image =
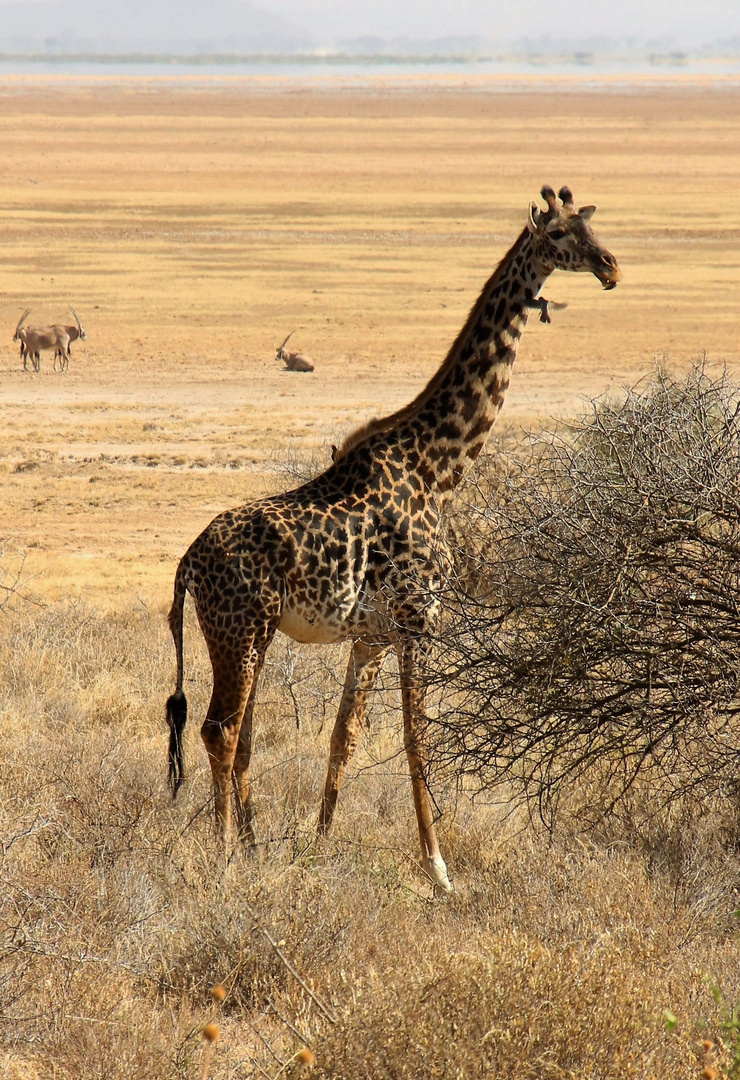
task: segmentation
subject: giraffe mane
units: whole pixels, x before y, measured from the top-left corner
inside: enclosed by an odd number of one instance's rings
[[[526,226],[513,245],[500,261],[472,308],[466,321],[449,350],[445,360],[427,384],[411,402],[385,417],[372,418],[348,435],[333,454],[333,462],[337,463],[345,457],[353,450],[373,436],[391,429],[397,424],[409,418],[419,411],[440,386],[448,372],[455,362],[460,348],[469,331],[478,320],[481,311],[491,290],[511,260],[529,236]]]

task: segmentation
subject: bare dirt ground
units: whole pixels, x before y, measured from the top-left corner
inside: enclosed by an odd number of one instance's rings
[[[0,94],[0,131],[4,148],[1,178],[0,320],[6,339],[0,354],[2,509],[0,534],[7,550],[23,550],[36,588],[52,597],[81,591],[113,603],[140,594],[165,605],[175,562],[187,544],[218,510],[285,483],[270,462],[298,451],[328,461],[328,445],[370,415],[390,411],[414,395],[442,359],[487,276],[521,228],[527,205],[544,182],[571,185],[579,202],[597,203],[596,231],[621,260],[625,282],[606,296],[592,278],[553,277],[547,294],[571,305],[549,327],[531,321],[501,421],[521,426],[571,412],[584,400],[638,378],[661,355],[680,367],[705,349],[713,362],[737,368],[740,202],[734,194],[740,166],[740,91],[649,87],[610,93],[497,92],[471,87],[326,90],[265,84],[17,80],[5,83]],[[68,301],[82,316],[89,342],[74,344],[69,373],[53,374],[48,353],[39,375],[22,372],[12,333],[23,308],[32,306],[31,322],[68,320]],[[294,343],[317,359],[313,375],[286,374],[273,359],[275,346],[292,329]]]

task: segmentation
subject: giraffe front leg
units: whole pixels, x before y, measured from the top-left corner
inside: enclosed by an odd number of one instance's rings
[[[401,680],[404,724],[404,742],[411,778],[414,802],[422,853],[422,865],[436,887],[447,893],[454,891],[448,875],[446,866],[441,856],[435,828],[435,817],[427,780],[428,768],[428,751],[426,741],[427,718],[425,711],[425,689],[423,685],[423,648],[417,641],[409,640],[398,647]]]
[[[357,640],[353,645],[349,661],[340,705],[331,738],[329,761],[324,793],[319,816],[318,833],[325,836],[330,827],[347,764],[356,748],[367,705],[367,699],[374,686],[383,661],[390,647],[386,644],[367,645]]]

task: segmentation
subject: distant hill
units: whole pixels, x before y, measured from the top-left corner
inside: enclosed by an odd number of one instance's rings
[[[317,8],[317,1],[293,9],[305,24],[269,11],[270,0],[125,0],[12,0],[0,4],[0,53],[27,56],[104,55],[109,59],[132,54],[167,55],[178,58],[219,54],[291,56],[301,54],[304,61],[358,60],[363,57],[398,59],[442,57],[470,58],[491,57],[525,63],[530,57],[552,57],[555,63],[634,58],[651,63],[676,63],[687,58],[672,37],[643,40],[636,37],[539,35],[515,39],[491,38],[489,24],[479,34],[429,35],[432,24],[419,24],[419,36],[386,36],[376,33],[341,34],[330,18],[339,0],[326,0],[326,7]],[[727,35],[720,41],[695,40],[685,46],[688,56],[731,56],[740,55],[740,37]],[[393,19],[385,21],[390,31]],[[358,31],[364,21],[358,17]]]
[[[124,5],[114,0],[69,0],[65,2],[17,0],[0,6],[0,51],[22,53],[53,52],[155,53],[254,52],[281,53],[313,49],[316,45],[308,31],[245,0],[130,0]]]

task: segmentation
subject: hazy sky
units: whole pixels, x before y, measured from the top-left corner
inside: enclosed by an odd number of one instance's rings
[[[740,2],[733,0],[623,0],[443,0],[256,0],[252,5],[308,31],[312,39],[322,43],[369,34],[387,39],[404,36],[422,40],[456,35],[503,41],[548,37],[554,40],[581,40],[599,37],[622,38],[633,36],[640,42],[652,39],[669,39],[684,45],[740,37]],[[150,0],[151,8],[179,9],[184,20],[188,9],[208,10],[208,0]],[[116,8],[121,15],[129,8],[141,10],[142,0],[118,0]],[[78,0],[55,0],[61,8],[74,9]],[[85,0],[90,5],[110,8],[111,0]],[[23,0],[23,6],[30,8],[43,0]],[[10,4],[19,0],[0,0],[0,7]]]
[[[436,35],[473,34],[496,39],[548,36],[554,38],[622,37],[633,34],[641,39],[652,36],[698,39],[705,41],[740,35],[740,3],[736,0],[624,0],[451,0],[373,0],[369,3],[356,0],[268,0],[262,6],[302,24],[334,28],[335,33],[353,35],[369,33],[387,37],[398,35],[432,37]]]

